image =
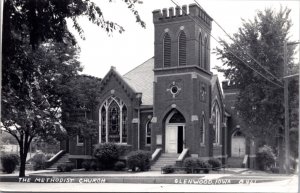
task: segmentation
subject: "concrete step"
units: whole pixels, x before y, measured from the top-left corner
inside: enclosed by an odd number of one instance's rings
[[[244,158],[236,157],[229,157],[227,161],[228,167],[233,168],[240,168],[242,167],[243,159]]]
[[[163,154],[162,154],[158,160],[151,166],[151,170],[156,171],[160,171],[162,167],[166,166],[167,165],[175,165],[177,159],[179,155],[180,154],[171,154],[165,153]]]

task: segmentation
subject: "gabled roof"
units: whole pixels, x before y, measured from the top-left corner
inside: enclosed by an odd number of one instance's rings
[[[109,81],[112,76],[114,76],[122,86],[122,87],[125,91],[128,96],[132,98],[137,93],[133,87],[127,83],[121,75],[116,71],[115,67],[111,67],[110,71],[106,74],[104,78],[102,79],[100,89],[100,93],[103,90],[105,86]]]
[[[211,82],[212,90],[216,87],[217,87],[218,93],[219,93],[221,102],[224,104],[224,99],[223,92],[220,85],[218,77],[218,75],[214,74],[212,77]],[[212,98],[213,100],[213,97]]]
[[[154,57],[152,57],[140,65],[135,68],[124,75],[123,74],[123,79],[138,93],[142,93],[142,105],[153,105],[153,91],[154,71],[153,73],[154,65]]]

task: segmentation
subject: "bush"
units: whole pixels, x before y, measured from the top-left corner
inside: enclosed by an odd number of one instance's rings
[[[193,169],[193,168],[197,168],[198,166],[198,158],[188,157],[190,158],[186,158],[183,163],[184,168],[185,166],[185,171],[188,173],[192,173]]]
[[[45,155],[46,159],[46,160],[50,160],[54,155],[55,154],[47,154]]]
[[[16,167],[19,163],[19,156],[16,154],[2,154],[1,156],[1,160],[2,168],[3,172],[9,173],[13,173],[16,168]]]
[[[186,158],[183,163],[184,168],[185,166],[185,171],[188,173],[200,173],[202,170],[205,173],[209,173],[210,168],[211,170],[211,165],[208,163],[198,158],[189,157],[191,158]]]
[[[127,158],[127,162],[128,168],[132,170],[133,171],[143,171],[148,170],[150,169],[150,165],[151,153],[149,151],[145,151],[140,150],[136,151],[132,151],[131,154],[130,152]]]
[[[112,168],[113,167],[115,162],[118,160],[119,156],[119,152],[118,145],[111,143],[105,143],[101,144],[97,144],[95,147],[93,155],[106,167],[106,169]]]
[[[92,162],[91,160],[90,167],[90,168],[94,170],[95,171],[99,171],[103,169],[103,165],[98,161],[97,160],[93,160]]]
[[[272,173],[279,173],[279,167],[271,167],[271,169],[270,169]]]
[[[212,170],[219,170],[221,166],[221,161],[220,160],[215,158],[212,158],[208,160],[208,164],[210,164],[212,168]]]
[[[59,164],[57,167],[57,171],[60,172],[70,172],[75,168],[73,163],[69,162],[65,162],[67,163]]]
[[[162,172],[165,174],[174,173],[175,171],[174,166],[172,165],[167,165],[162,167]]]
[[[86,160],[82,162],[82,167],[86,170],[84,171],[89,171],[91,168],[91,161],[90,160]]]
[[[118,154],[119,156],[123,156],[126,155],[132,151],[132,146],[127,144],[117,144]]]
[[[32,158],[31,160],[33,165],[33,169],[36,170],[40,170],[45,169],[46,164],[45,166],[47,159],[46,161],[46,157],[44,153],[37,153],[39,154],[35,154]]]
[[[258,168],[261,170],[266,170],[270,168],[270,167],[274,165],[276,158],[274,153],[273,152],[272,148],[270,146],[264,145],[264,146],[259,148],[257,153],[256,156]]]
[[[120,161],[119,161],[115,163],[114,166],[114,170],[117,171],[122,171],[126,166],[126,164],[124,162]]]

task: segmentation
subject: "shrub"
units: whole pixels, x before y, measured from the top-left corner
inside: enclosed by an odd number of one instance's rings
[[[19,163],[19,156],[16,154],[2,154],[1,156],[1,160],[2,168],[3,172],[9,173],[13,173],[16,168],[16,167]]]
[[[202,170],[205,173],[209,173],[210,168],[211,170],[211,165],[208,163],[198,158],[189,157],[191,158],[186,158],[183,163],[184,168],[185,166],[185,171],[188,173],[200,173]]]
[[[45,169],[46,164],[45,166],[47,159],[46,161],[46,157],[44,153],[37,153],[39,154],[35,154],[32,158],[31,160],[33,165],[33,169],[36,170],[40,170]]]
[[[91,161],[90,160],[86,160],[82,162],[82,167],[86,170],[84,171],[89,171],[91,168]]]
[[[258,168],[261,170],[266,170],[270,168],[270,167],[274,165],[276,158],[274,153],[273,152],[272,148],[270,146],[264,145],[264,146],[259,148],[257,153],[256,156]]]
[[[210,164],[212,168],[212,170],[219,170],[221,166],[221,161],[220,160],[215,158],[212,158],[208,160],[208,164]]]
[[[271,167],[270,169],[272,173],[279,173],[279,167]]]
[[[165,174],[174,173],[175,171],[174,166],[172,165],[167,165],[162,167],[162,172]]]
[[[197,168],[198,166],[198,158],[188,157],[190,158],[186,158],[183,163],[184,168],[185,166],[185,170],[187,173],[191,173],[193,172],[193,168]]]
[[[120,161],[116,162],[114,165],[114,169],[115,171],[119,171],[123,170],[126,166],[126,164],[124,162]]]
[[[148,170],[150,169],[150,165],[151,153],[149,151],[145,151],[139,150],[138,151],[134,151],[130,152],[127,158],[127,162],[128,168],[132,170],[133,171],[143,171]]]
[[[93,155],[108,169],[113,167],[115,162],[118,160],[119,156],[119,150],[117,145],[112,143],[105,143],[101,144],[97,144],[95,147]]]
[[[59,164],[57,167],[57,171],[60,172],[69,172],[73,170],[74,168],[74,164],[70,162],[65,162],[67,163]]]
[[[104,167],[102,163],[100,161],[96,160],[91,160],[90,163],[90,167],[89,165],[90,169],[91,169],[95,171],[99,171],[104,169]]]
[[[126,155],[132,151],[132,146],[127,144],[117,144],[117,147],[119,156],[123,156]]]
[[[45,156],[46,160],[47,160],[51,159],[54,155],[55,154],[46,154]]]

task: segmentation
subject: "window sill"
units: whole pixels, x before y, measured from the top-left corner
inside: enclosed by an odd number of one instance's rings
[[[83,146],[85,144],[81,143],[77,143],[76,146]]]
[[[203,144],[200,144],[200,147],[205,147],[207,145]]]
[[[217,143],[213,143],[213,147],[222,147],[222,145]]]

